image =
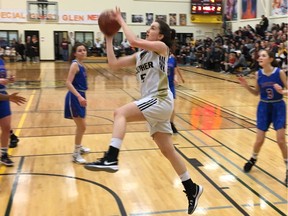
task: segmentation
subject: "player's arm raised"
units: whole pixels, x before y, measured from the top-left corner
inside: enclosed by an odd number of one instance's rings
[[[127,56],[116,58],[113,47],[113,36],[107,36],[106,34],[106,49],[108,60],[108,64],[110,68],[115,70],[123,67],[134,66],[136,63],[136,53]]]
[[[146,50],[153,51],[159,54],[160,55],[167,56],[167,46],[161,41],[161,38],[158,38],[158,40],[155,40],[151,41],[142,39],[137,37],[130,29],[122,17],[121,13],[120,8],[116,7],[115,11],[115,18],[121,26],[122,29],[128,41],[132,47],[135,47],[140,48]],[[157,28],[156,26],[152,25],[150,28],[152,29]],[[165,37],[162,35],[158,36],[161,37]],[[149,33],[149,29],[147,33],[148,35]]]

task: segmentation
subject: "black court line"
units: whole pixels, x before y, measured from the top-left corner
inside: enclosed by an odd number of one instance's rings
[[[57,128],[71,128],[71,127],[75,128],[77,126],[73,125],[67,125],[69,126],[64,125],[62,126],[38,126],[21,127],[21,129],[26,129],[24,130],[31,129],[47,129],[54,128],[52,129]],[[97,124],[86,124],[86,126],[111,126],[112,124],[103,123],[99,124],[101,123]],[[145,124],[144,120],[143,122],[132,122],[130,123],[129,121],[129,126],[134,125],[143,125]],[[113,120],[106,118],[101,118],[108,121],[112,123],[114,122]],[[14,129],[19,129],[15,127]],[[145,131],[148,132],[148,130]],[[94,117],[96,117],[95,115]],[[23,135],[22,137],[24,137]]]
[[[177,148],[175,148],[177,152],[197,170],[210,184],[214,186],[214,188],[224,196],[238,211],[242,213],[242,215],[249,216],[249,214],[234,200],[220,187],[207,175],[198,167],[203,165],[199,164],[200,163],[195,163],[195,159],[188,158],[185,154],[184,154]],[[223,166],[219,164],[219,166],[220,166],[222,167]],[[194,144],[190,141],[190,143]],[[185,138],[184,136],[181,137]],[[204,190],[205,192],[205,189]]]
[[[89,66],[91,66],[91,68],[86,68],[88,69],[87,72],[90,70],[94,70],[98,73],[100,74],[108,80],[110,80],[110,79],[107,75],[106,76],[104,72],[101,72],[104,70],[101,68],[97,68],[93,66],[89,64]]]
[[[257,183],[268,191],[280,200],[282,201],[280,202],[284,202],[286,201],[287,203],[287,200],[279,195],[268,187],[266,185],[262,184],[260,180],[258,180],[250,175],[248,176],[255,181]],[[217,150],[214,149],[216,148],[211,148],[214,153],[215,153],[224,159],[228,161],[229,161],[229,163],[238,169],[239,169],[239,166],[234,163],[225,156],[217,151]],[[284,185],[285,188],[286,186],[283,181],[282,183],[279,179],[279,183]],[[216,140],[217,142],[221,144],[222,143]],[[200,140],[199,138],[196,139]],[[235,153],[234,151],[231,152]],[[242,171],[241,167],[240,170]],[[224,147],[223,145],[222,147]]]
[[[110,80],[110,77],[106,75],[105,76],[105,72],[112,75],[114,77],[120,80],[123,79],[115,74],[116,73],[110,72],[112,71],[108,69],[100,66],[99,64],[98,67],[93,66],[95,65],[89,65],[92,67],[87,69],[90,70],[88,69],[93,70],[94,70],[98,72],[107,79]]]
[[[31,110],[33,112],[37,112],[38,113],[40,103],[42,94],[43,93],[42,89],[43,88],[39,89],[39,95],[37,95],[37,98],[35,107],[33,111]],[[36,94],[34,94],[34,99],[36,96]]]
[[[74,179],[88,183],[94,184],[95,185],[105,190],[112,195],[112,196],[115,200],[118,206],[121,216],[127,216],[127,214],[124,206],[120,198],[114,191],[107,187],[97,182],[82,178],[78,177],[63,175],[57,174],[37,173],[19,173],[17,172],[15,181],[14,182],[8,205],[7,205],[6,209],[5,216],[9,216],[10,214],[13,202],[13,198],[14,198],[18,183],[20,174],[22,176],[29,175],[34,176],[32,175],[39,176],[44,176],[66,178]],[[9,175],[15,175],[15,173],[10,173],[6,174],[1,174],[0,176]]]
[[[19,176],[20,176],[24,161],[24,157],[21,157],[17,170],[16,176],[14,181],[13,184],[9,199],[6,209],[5,214],[5,216],[9,216],[11,211],[12,206],[14,198],[18,184],[19,180]]]
[[[181,96],[182,99],[187,101],[200,107],[204,108],[205,107],[201,106],[194,102],[186,98],[187,97],[189,97],[193,99],[194,100],[199,101],[199,103],[205,104],[210,106],[214,108],[219,108],[220,110],[230,116],[224,117],[221,115],[222,118],[227,120],[248,130],[251,131],[256,134],[256,131],[252,130],[250,126],[249,128],[239,123],[235,122],[234,118],[235,119],[238,119],[249,124],[253,125],[255,127],[251,127],[256,129],[257,125],[255,123],[251,123],[256,121],[237,113],[233,111],[224,111],[228,109],[226,109],[221,106],[216,105],[208,101],[205,101],[203,98],[203,101],[202,101],[196,97],[191,95],[189,96],[185,95],[187,96],[185,97],[183,97]],[[200,128],[196,127],[189,122],[188,122],[178,114],[176,114],[177,117],[188,123],[192,126],[198,129]],[[267,139],[276,143],[278,142],[276,140],[266,136],[266,140]],[[186,113],[184,114],[182,113],[181,115],[191,115]],[[271,125],[269,128],[269,129],[274,130]],[[241,118],[236,116],[241,116]],[[286,133],[285,135],[287,136],[288,134]],[[216,113],[214,112],[213,112],[214,114]]]
[[[201,128],[196,127],[197,129],[198,130],[210,138],[217,142],[221,145],[228,149],[228,150],[232,152],[238,156],[245,160],[247,160],[246,158],[239,154],[235,151],[230,148],[226,145],[216,139],[208,134],[209,133],[205,133],[205,131],[200,129]],[[256,167],[267,175],[274,179],[275,180],[279,183],[285,186],[286,186],[284,182],[274,176],[257,165],[254,166]],[[178,115],[175,115],[183,121],[190,125],[194,127],[190,122]],[[256,134],[256,132],[250,128],[249,128],[242,126],[244,130],[245,129],[248,130],[255,134]],[[269,137],[266,137],[266,139],[271,141],[275,143],[277,143],[277,141],[276,140]],[[242,119],[240,119],[244,121],[246,120]],[[235,118],[237,118],[236,116]],[[235,124],[237,124],[236,122]],[[251,122],[250,124],[252,124]],[[256,125],[255,126],[256,128]]]
[[[209,105],[214,107],[215,108],[222,108],[220,109],[226,113],[226,114],[231,115],[236,117],[234,118],[240,118],[235,115],[243,117],[241,118],[240,119],[247,122],[248,123],[253,124],[250,122],[246,120],[248,119],[251,121],[255,122],[253,119],[249,118],[246,116],[240,115],[242,114],[236,113],[236,112],[215,104],[202,98],[198,97],[194,95],[186,95],[183,93],[181,93],[187,97],[190,97],[200,102],[201,103]],[[199,73],[192,70],[184,70],[191,73],[194,73],[198,75],[206,76],[217,79],[221,79],[220,80],[232,82],[237,84],[239,85],[241,84],[237,81],[229,80],[219,77],[211,76],[213,75],[203,74]],[[183,86],[181,87],[187,90],[192,90]],[[283,100],[285,100],[285,97],[288,97],[284,95]],[[182,96],[182,98],[187,100],[186,98]],[[251,85],[249,85],[253,87],[255,86]],[[228,119],[228,117],[225,118]],[[270,128],[272,128],[271,125]],[[287,133],[286,135],[288,135]],[[286,99],[287,101],[287,98]]]
[[[31,155],[27,154],[25,155],[13,156],[13,158],[19,158],[26,157],[24,158],[35,157],[44,157],[57,156],[72,155],[72,153],[70,152],[68,153],[54,153],[48,154],[50,153],[42,154],[35,154]],[[157,147],[153,148],[146,148],[140,149],[142,148],[135,149],[121,150],[121,152],[135,152],[152,151],[157,151],[161,150]],[[105,151],[92,151],[88,154],[103,154],[104,156]],[[209,148],[214,147],[212,148],[219,147],[223,147],[221,146],[217,146],[213,145],[215,146],[198,146],[196,147],[203,148]],[[197,148],[193,146],[191,146],[193,147],[189,146],[191,147],[178,147],[182,149],[186,149]],[[175,143],[174,146],[178,146],[180,144]],[[1,173],[0,176],[2,175]]]
[[[227,168],[221,164],[217,162],[214,158],[207,153],[201,148],[197,148],[199,147],[191,141],[185,136],[180,133],[179,135],[185,139],[185,140],[191,144],[201,152],[209,158],[214,162],[220,167],[224,170],[231,175],[235,177],[235,179],[254,194],[261,199],[268,205],[282,216],[286,216],[287,215],[283,212],[272,203],[265,198],[265,197],[261,195],[251,187],[242,180],[235,175]],[[184,158],[204,176],[213,186],[231,202],[240,212],[249,214],[246,212],[230,197],[219,187],[218,187],[216,183],[211,179],[203,172],[196,166],[196,167],[191,164],[191,160],[190,159],[186,157],[186,155],[176,148],[176,149],[182,156]]]
[[[176,148],[176,149],[183,157],[185,159],[194,167],[198,170],[198,172],[208,180],[218,191],[222,194],[235,206],[234,204],[236,204],[237,208],[242,208],[228,195],[223,191],[228,188],[222,187],[218,187],[216,183],[215,183],[203,172],[197,167],[201,166],[201,163],[195,163],[195,159],[190,159],[185,156],[180,150]],[[75,177],[55,174],[39,173],[19,173],[22,169],[18,168],[17,176],[18,174],[17,182],[15,178],[15,180],[12,192],[13,191],[15,191],[11,194],[10,201],[10,211],[11,209],[13,199],[16,189],[18,181],[20,175],[41,175],[50,176],[63,177],[72,178],[76,179],[81,180],[95,184],[101,187],[101,185],[95,182],[86,179]],[[144,149],[122,150],[123,152],[144,151],[159,150],[159,148],[155,147],[157,148]],[[53,154],[49,155],[45,154],[47,155],[26,155],[25,158],[28,157],[46,156],[57,155],[65,155],[63,154]],[[189,148],[196,148],[199,150],[203,148],[198,146],[197,146],[190,141],[189,141],[193,146]],[[21,167],[23,166],[21,164],[23,164],[24,158],[22,155],[21,157],[21,161],[18,166]],[[9,175],[17,175],[12,173],[13,174],[0,174],[0,176]],[[258,197],[263,198],[259,194],[252,189]],[[118,203],[119,208],[121,211],[121,205],[122,203],[120,199],[120,203]],[[203,151],[201,150],[206,155],[213,160],[213,158],[211,157]],[[223,166],[215,161],[219,166],[223,168]],[[182,137],[187,140],[188,139],[181,134]],[[232,173],[227,170],[225,170],[229,173],[234,176]],[[116,198],[114,197],[117,202],[117,194],[116,193]],[[103,153],[103,151],[99,152],[94,152],[97,153]],[[234,177],[238,180],[239,180],[236,176]],[[6,215],[4,216],[10,216],[8,215],[10,214]],[[68,154],[72,154],[70,153],[65,153]],[[176,145],[178,144],[174,144],[174,146]],[[247,183],[241,182],[245,184]],[[107,190],[109,191],[109,187]],[[241,206],[245,206],[247,205],[243,205]],[[242,214],[245,215],[247,214]]]
[[[197,129],[198,130],[210,138],[217,142],[221,145],[228,149],[228,150],[232,152],[241,158],[245,160],[247,160],[246,158],[239,154],[235,151],[230,148],[226,145],[211,136],[203,130],[200,130],[202,129],[196,127]],[[260,167],[256,165],[254,166],[256,167],[264,173],[272,178],[282,185],[286,186],[284,182],[274,176]],[[245,127],[230,119],[228,119],[232,122],[239,125],[240,126],[244,129],[248,130],[253,133],[256,134],[256,132],[250,128],[246,127]],[[188,121],[177,114],[176,115],[177,117],[181,119],[181,120],[194,127],[196,126],[192,125],[190,121]],[[277,143],[277,141],[276,140],[266,136],[265,138],[275,143]],[[190,97],[204,104],[206,103],[201,101],[199,99],[195,99],[194,96],[192,96]],[[234,118],[239,119],[236,115],[234,116],[233,115],[233,111],[231,115],[230,113],[229,115],[234,117]],[[240,119],[241,120],[247,122],[247,123],[251,124],[253,124],[244,119]],[[216,105],[211,105],[207,103],[207,105],[213,106],[215,109],[216,107]],[[186,100],[192,103],[194,102],[187,100],[189,99],[183,98]],[[222,115],[222,118],[226,119],[229,117],[223,117]],[[219,107],[222,111],[222,107],[218,106],[217,107]],[[255,127],[256,129],[256,124]]]
[[[251,122],[247,121],[247,119],[251,121],[255,122],[254,120],[248,117],[238,113],[232,110],[230,110],[224,107],[213,103],[202,98],[198,97],[194,95],[189,95],[191,94],[186,95],[187,93],[185,94],[181,92],[179,93],[182,94],[186,96],[187,97],[194,99],[196,101],[205,105],[212,106],[210,107],[221,109],[221,111],[228,115],[233,116],[235,118],[242,119],[240,120],[246,121],[246,122],[251,124]],[[181,97],[182,99],[186,99],[188,102],[189,100],[182,96]],[[191,100],[190,102],[193,103]],[[194,103],[194,104],[199,105],[195,103]],[[198,105],[201,107],[203,106]],[[225,118],[230,118],[228,117],[227,117]]]
[[[222,146],[229,150],[229,151],[233,153],[244,160],[247,161],[247,158],[246,158],[226,145],[213,137],[204,131],[202,130],[198,130],[200,131],[207,136],[218,143]],[[264,173],[276,181],[284,186],[286,186],[284,182],[274,176],[270,173],[260,167],[255,164],[254,167],[256,167]],[[273,139],[272,141],[274,141]]]
[[[193,70],[188,70],[186,67],[186,69],[181,67],[181,70],[192,73],[199,75],[208,77],[217,79],[219,80],[226,81],[234,83],[240,83],[237,81],[233,80],[229,79],[229,80],[222,77],[212,76],[214,75],[209,75],[208,73],[206,74],[200,73]],[[207,71],[210,72],[214,72],[212,71]],[[192,69],[191,67],[190,69]]]
[[[186,97],[180,96],[179,97],[183,100],[185,100],[197,106],[205,109],[204,105],[206,105],[207,105],[216,109],[220,109],[222,113],[221,114],[221,118],[226,119],[226,120],[231,122],[242,127],[243,128],[248,128],[236,122],[231,118],[239,119],[247,123],[255,126],[256,128],[256,125],[246,120],[250,118],[248,118],[239,114],[235,113],[237,112],[230,111],[226,109],[221,106],[219,106],[204,100],[202,101],[195,96],[191,95],[188,96],[184,94]],[[193,102],[193,100],[194,100],[200,103],[200,104]],[[215,115],[215,111],[212,111],[208,110],[208,111],[214,113]],[[229,116],[225,117],[222,115],[225,114]],[[236,115],[241,116],[243,117],[241,118],[237,117]],[[185,115],[190,115],[189,113]],[[189,98],[187,100],[186,96],[187,97]],[[179,113],[177,116],[179,117]],[[231,116],[233,117],[228,117]],[[251,118],[250,120],[252,121]],[[202,103],[203,105],[201,105]],[[192,102],[191,100],[192,99]]]
[[[133,99],[131,100],[135,100],[134,101],[138,99],[139,98],[136,98],[129,93],[129,92],[124,89],[122,89],[123,91],[124,92],[129,96]],[[140,93],[139,90],[140,89],[136,89],[135,87],[136,91]]]

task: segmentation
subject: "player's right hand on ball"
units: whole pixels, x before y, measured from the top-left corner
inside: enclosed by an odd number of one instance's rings
[[[121,11],[119,7],[116,7],[114,11],[115,18],[120,25],[121,23],[122,18],[123,20],[121,13]]]

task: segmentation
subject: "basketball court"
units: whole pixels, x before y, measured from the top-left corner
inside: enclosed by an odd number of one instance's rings
[[[69,67],[69,63],[57,62],[43,62],[36,64],[18,63],[7,63],[7,68],[16,75],[17,82],[9,88],[9,92],[18,92],[27,98],[27,104],[20,106],[12,104],[12,123],[14,130],[20,139],[19,146],[8,151],[16,165],[10,168],[0,165],[0,215],[11,216],[61,215],[90,216],[174,216],[187,215],[187,201],[179,178],[151,138],[144,122],[129,123],[120,154],[119,171],[115,173],[97,172],[88,171],[82,166],[72,162],[72,155],[74,144],[75,125],[73,121],[64,119],[64,100],[67,90],[65,84]],[[193,67],[180,67],[186,83],[177,86],[176,114],[175,123],[179,133],[172,138],[176,149],[184,160],[193,180],[205,188],[194,215],[224,216],[251,215],[264,216],[287,215],[287,189],[284,184],[285,174],[285,165],[276,141],[275,132],[272,128],[268,131],[266,140],[256,165],[249,174],[243,173],[243,165],[250,156],[256,136],[256,109],[259,98],[252,95],[240,85],[234,75],[225,75]],[[82,144],[90,148],[92,152],[83,157],[90,162],[103,156],[111,137],[113,121],[113,110],[140,97],[139,89],[135,77],[133,68],[112,72],[105,63],[95,63],[87,62],[89,89],[87,93],[88,106],[87,111],[87,128]],[[253,86],[255,81],[252,76],[249,81]]]

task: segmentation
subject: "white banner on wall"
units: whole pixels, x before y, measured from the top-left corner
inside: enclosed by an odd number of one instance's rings
[[[27,22],[27,12],[25,10],[11,9],[0,9],[0,22]]]
[[[100,13],[91,12],[77,11],[59,11],[59,23],[63,23],[78,24],[98,24],[98,20]]]
[[[98,24],[98,20],[100,13],[91,12],[75,11],[59,11],[59,19],[58,23],[75,24]],[[26,10],[10,9],[0,9],[0,22],[11,22],[15,23],[24,22],[28,22],[27,19],[27,12]]]

